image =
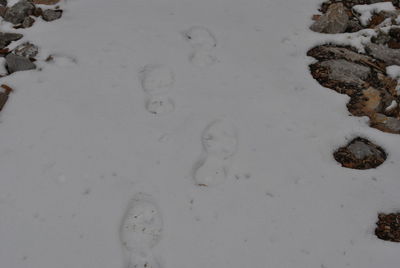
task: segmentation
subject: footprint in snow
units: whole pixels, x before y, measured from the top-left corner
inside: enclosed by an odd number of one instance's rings
[[[194,26],[183,32],[184,37],[185,37],[193,48],[200,49],[204,49],[209,50],[216,47],[217,45],[217,41],[214,35],[210,30],[205,27],[201,26]]]
[[[151,113],[157,115],[167,114],[173,112],[175,109],[175,105],[173,101],[173,100],[166,96],[149,96],[146,102],[146,110]]]
[[[49,63],[55,64],[56,66],[61,67],[68,67],[75,66],[78,62],[76,58],[72,56],[59,53],[55,53],[48,56],[45,61]]]
[[[189,57],[189,61],[193,64],[197,66],[203,67],[212,65],[218,61],[217,57],[214,55],[213,51],[217,45],[217,40],[214,34],[210,30],[205,27],[201,26],[194,26],[183,32],[183,36],[192,47],[193,51]]]
[[[231,164],[231,160],[237,150],[238,142],[236,131],[232,125],[222,120],[216,120],[207,126],[202,135],[203,155],[200,160],[196,164],[194,168],[194,179],[197,185],[204,186],[210,186],[217,185],[223,182],[226,178],[229,168]]]
[[[143,91],[147,94],[145,106],[147,111],[153,114],[162,115],[170,113],[175,110],[175,105],[173,100],[168,96],[169,92],[174,85],[175,81],[175,76],[173,71],[167,67],[162,65],[146,65],[140,73],[140,78],[141,84]]]
[[[162,217],[157,204],[150,195],[142,193],[137,193],[130,202],[127,209],[120,228],[120,239],[123,247],[125,258],[125,268],[159,268],[160,266],[152,254],[151,249],[158,244],[161,238],[163,226]]]

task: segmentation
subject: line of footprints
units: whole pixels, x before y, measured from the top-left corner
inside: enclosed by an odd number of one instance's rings
[[[158,268],[162,267],[153,255],[152,250],[161,240],[163,227],[162,215],[155,200],[149,194],[139,193],[132,198],[124,215],[120,229],[120,240],[122,244],[124,257],[124,268]],[[203,151],[193,169],[193,180],[199,186],[213,186],[221,183],[226,179],[230,165],[231,160],[236,152],[238,144],[237,133],[233,125],[224,120],[215,120],[206,127],[201,137]],[[163,115],[175,111],[175,103],[169,94],[175,83],[175,73],[165,65],[147,65],[139,73],[142,89],[146,95],[145,106],[147,111],[156,115]],[[203,67],[212,65],[218,61],[213,51],[217,44],[216,38],[206,27],[195,26],[181,33],[194,50],[189,56],[189,60],[192,64]]]

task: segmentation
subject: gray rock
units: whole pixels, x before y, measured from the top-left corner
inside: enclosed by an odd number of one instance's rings
[[[400,133],[400,120],[396,118],[390,117],[388,117],[386,122],[385,123],[386,128],[390,129],[392,133]]]
[[[351,141],[348,145],[340,148],[334,153],[334,157],[343,167],[363,170],[368,169],[375,168],[384,163],[387,158],[387,155],[384,149],[368,140],[360,137],[357,137]]]
[[[371,71],[370,68],[356,63],[351,62],[341,59],[337,60],[328,60],[320,63],[321,66],[329,69],[329,79],[339,81],[350,84],[359,85],[363,84],[365,79],[367,79]]]
[[[0,32],[0,49],[2,49],[9,45],[11,42],[16,41],[22,38],[23,36],[22,34],[14,33],[4,33]]]
[[[13,50],[13,54],[24,57],[29,58],[33,58],[38,54],[39,48],[35,45],[32,44],[28,42],[26,43],[24,43],[18,46]]]
[[[348,61],[366,64],[374,67],[374,59],[368,56],[369,55],[360,54],[354,51],[344,47],[333,46],[329,45],[321,45],[323,46],[318,46],[310,50],[307,55],[315,58],[322,61],[324,60],[339,59],[344,59]]]
[[[43,20],[48,21],[53,21],[58,19],[61,18],[62,14],[62,10],[56,10],[48,9],[44,11],[43,12],[42,16]]]
[[[392,49],[384,45],[370,43],[370,44],[366,45],[365,48],[368,53],[375,58],[380,60],[384,62],[387,65],[400,65],[400,50],[398,49]]]
[[[400,120],[394,117],[389,117],[383,114],[379,113],[377,113],[370,118],[371,120],[371,126],[385,132],[397,134],[400,134]]]
[[[27,18],[26,16],[22,23],[22,27],[24,28],[28,28],[32,26],[34,23],[35,21],[36,20],[31,17],[29,15]]]
[[[20,0],[20,1],[7,10],[4,17],[4,20],[10,22],[14,24],[18,24],[23,22],[26,17],[32,14],[35,8],[34,4],[32,3],[28,0]]]
[[[310,29],[316,32],[334,34],[341,33],[345,32],[348,26],[349,21],[349,17],[347,13],[346,9],[342,3],[335,3],[330,5],[326,13],[323,15],[316,21],[311,25]]]
[[[351,144],[347,147],[348,151],[352,153],[357,159],[362,160],[368,157],[377,155],[378,156],[382,155],[381,154],[381,150],[380,152],[377,148],[370,145],[362,141],[358,140]]]
[[[363,28],[360,23],[357,19],[353,20],[349,20],[347,27],[347,30],[350,32],[357,32],[363,29]]]
[[[28,58],[10,53],[6,57],[6,63],[9,73],[13,73],[18,71],[22,71],[36,69],[36,65],[29,60]]]

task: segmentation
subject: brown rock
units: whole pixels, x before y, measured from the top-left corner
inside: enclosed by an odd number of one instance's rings
[[[323,33],[334,34],[341,33],[345,32],[348,26],[349,18],[347,10],[342,3],[335,3],[330,5],[326,13],[323,15],[316,21],[311,25],[310,29],[313,31]]]
[[[44,11],[40,8],[35,8],[34,13],[33,11],[33,16],[37,17],[42,16],[43,12]]]
[[[0,6],[0,17],[4,17],[7,10],[7,7],[3,6]]]
[[[11,91],[12,93],[12,88],[4,84],[3,83],[0,87],[4,89],[4,91],[0,92],[0,111],[1,111],[8,100],[9,94]]]
[[[371,115],[382,110],[383,107],[382,102],[381,91],[371,87],[361,91],[360,94],[356,94],[352,96],[351,101],[346,105],[351,113],[356,116],[366,116]]]
[[[392,49],[400,49],[400,43],[399,41],[391,40],[388,42],[388,47]]]

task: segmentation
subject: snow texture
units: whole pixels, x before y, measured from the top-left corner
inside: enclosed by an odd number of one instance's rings
[[[361,23],[363,26],[367,26],[374,13],[378,13],[382,11],[394,11],[396,10],[392,3],[393,2],[383,2],[381,3],[376,3],[368,5],[357,5],[353,7],[353,10],[359,14],[360,14],[359,19]]]

